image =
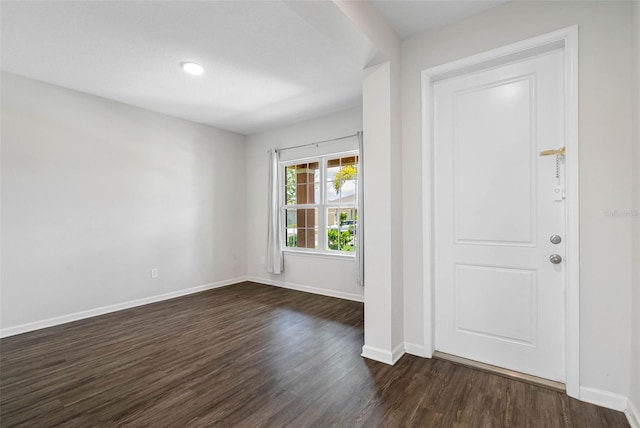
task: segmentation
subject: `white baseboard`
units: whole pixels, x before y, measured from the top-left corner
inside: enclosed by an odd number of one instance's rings
[[[392,365],[396,363],[405,353],[404,343],[401,343],[395,347],[392,351]]]
[[[366,345],[363,346],[361,356],[370,359],[390,365],[394,365],[402,356],[405,352],[404,347],[404,343],[400,343],[400,344],[390,351],[379,348]]]
[[[626,407],[625,414],[631,427],[632,428],[640,428],[640,413],[635,405],[629,399]]]
[[[425,358],[431,358],[432,354],[428,352],[425,346],[407,342],[405,342],[404,345],[405,352],[409,354]]]
[[[290,283],[274,280],[250,276],[245,279],[248,281],[290,289],[300,291],[321,295],[359,302],[364,302],[364,296],[355,294],[331,290],[297,284]]]
[[[157,302],[226,286],[246,281],[246,277],[239,277],[185,289],[116,304],[97,308],[56,317],[1,329],[0,334],[2,338],[37,330],[79,320],[135,307]]]
[[[626,396],[595,388],[581,386],[579,399],[586,402],[615,410],[622,411],[626,410],[628,404],[628,400]]]

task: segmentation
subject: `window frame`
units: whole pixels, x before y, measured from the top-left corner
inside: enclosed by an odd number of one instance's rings
[[[328,248],[328,233],[329,229],[327,222],[328,210],[332,208],[354,208],[358,211],[359,186],[356,186],[356,199],[354,203],[334,202],[330,204],[327,200],[327,190],[329,183],[327,179],[327,164],[329,159],[342,158],[350,156],[357,156],[358,160],[357,164],[358,172],[356,183],[360,180],[360,155],[358,149],[330,153],[321,155],[298,158],[279,162],[279,193],[278,197],[280,209],[280,217],[281,251],[289,253],[342,258],[355,258],[355,253],[359,250],[357,245],[354,251],[333,250]],[[319,193],[320,201],[313,204],[286,204],[286,168],[293,165],[318,162],[319,166]],[[316,230],[317,248],[287,247],[287,210],[294,209],[316,209],[317,215]],[[357,232],[354,239],[357,239]]]

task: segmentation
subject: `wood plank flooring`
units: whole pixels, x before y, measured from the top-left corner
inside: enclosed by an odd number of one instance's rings
[[[217,426],[233,427],[628,427],[624,414],[584,403],[553,391],[439,360],[424,359],[406,355],[393,367],[359,357],[363,341],[363,304],[251,283],[244,283],[7,338],[0,341],[0,426],[5,427],[83,427],[106,426],[193,427]]]

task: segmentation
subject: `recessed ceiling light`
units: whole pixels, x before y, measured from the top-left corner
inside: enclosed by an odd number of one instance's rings
[[[184,62],[180,64],[183,70],[188,73],[194,75],[200,75],[204,73],[204,68],[198,64],[190,62]]]

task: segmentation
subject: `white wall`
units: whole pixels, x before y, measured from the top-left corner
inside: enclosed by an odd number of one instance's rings
[[[246,271],[245,162],[245,137],[119,103],[2,72],[2,256],[2,331],[17,326],[203,285],[243,277]],[[150,279],[150,268],[159,268],[159,279]]]
[[[631,302],[631,343],[632,347],[631,370],[631,389],[629,397],[630,409],[633,408],[637,424],[640,428],[640,2],[633,2],[633,28],[634,76],[635,89],[634,94],[634,181],[633,196],[634,200],[633,211],[635,215],[632,219],[633,225],[633,239],[634,253],[633,264],[634,268],[633,275],[633,294]]]
[[[393,284],[391,263],[392,251],[390,238],[392,234],[391,211],[391,172],[389,160],[391,152],[390,141],[390,117],[391,111],[390,66],[389,62],[367,68],[363,83],[364,155],[365,175],[364,189],[365,233],[365,323],[363,356],[389,363],[393,362],[392,352],[394,345],[392,337],[393,317],[392,304],[393,300],[392,289]]]
[[[395,32],[376,8],[370,2],[339,1],[335,3],[381,52],[365,70],[363,81],[364,160],[365,168],[365,342],[363,356],[385,362],[391,363],[402,355],[404,339],[403,316],[403,228],[402,218],[403,200],[402,183],[403,173],[402,158],[400,42]]]
[[[267,247],[268,177],[268,150],[272,148],[285,148],[354,134],[362,129],[362,109],[358,107],[318,118],[250,135],[247,139],[246,167],[247,249],[247,271],[250,280],[269,283],[361,301],[363,297],[363,290],[357,283],[357,267],[354,257],[328,257],[285,253],[285,272],[279,276],[267,273],[264,260]]]
[[[631,230],[629,218],[614,218],[605,216],[605,211],[630,209],[631,205],[632,144],[631,85],[631,6],[629,2],[510,2],[437,30],[407,39],[403,44],[403,147],[404,169],[411,172],[404,175],[404,225],[411,225],[413,236],[420,237],[422,209],[421,168],[421,99],[420,74],[421,70],[575,24],[579,24],[580,60],[580,175],[581,245],[580,288],[581,334],[580,385],[615,394],[613,400],[624,400],[630,389],[630,366]],[[423,345],[423,317],[422,256],[421,239],[404,238],[405,341]]]

